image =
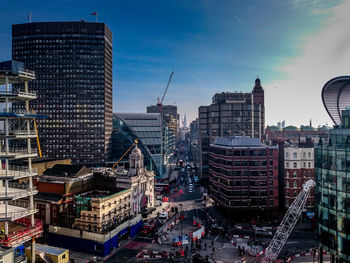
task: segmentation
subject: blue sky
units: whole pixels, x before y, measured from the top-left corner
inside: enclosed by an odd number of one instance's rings
[[[347,26],[348,19],[345,10],[350,10],[349,1],[339,1],[299,0],[291,1],[263,0],[240,1],[202,0],[93,1],[88,0],[82,1],[57,0],[53,1],[35,1],[1,0],[0,5],[0,59],[5,60],[11,57],[11,24],[27,22],[28,13],[32,12],[32,21],[74,21],[82,19],[93,22],[95,17],[88,15],[98,9],[99,22],[105,22],[113,32],[114,100],[114,111],[127,112],[144,112],[147,105],[154,104],[167,83],[171,70],[175,73],[167,95],[163,104],[176,104],[180,113],[186,113],[189,120],[196,118],[199,105],[209,105],[215,92],[228,91],[251,91],[257,74],[261,79],[265,92],[266,106],[266,124],[273,124],[285,118],[287,124],[306,124],[312,117],[315,125],[320,124],[331,123],[322,105],[320,94],[323,85],[329,78],[348,73],[349,50],[350,45],[346,45],[349,33]],[[335,52],[338,58],[335,62],[329,55]],[[331,41],[327,36],[336,38]]]

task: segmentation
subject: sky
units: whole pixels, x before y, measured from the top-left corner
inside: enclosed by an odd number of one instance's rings
[[[270,0],[146,0],[114,0],[110,1],[74,0],[37,0],[33,1],[15,0],[0,0],[0,61],[11,59],[11,24],[26,23],[30,11],[33,22],[52,21],[78,21],[82,19],[93,22],[96,17],[89,15],[97,9],[99,22],[105,22],[113,33],[113,112],[145,112],[148,105],[155,104],[164,90],[171,72],[175,71],[173,78],[163,104],[177,105],[181,117],[186,112],[188,123],[197,117],[199,105],[209,105],[214,94],[223,91],[237,91],[250,92],[258,75],[265,92],[265,110],[266,126],[285,120],[287,125],[306,125],[312,120],[313,126],[332,124],[321,101],[321,91],[324,84],[331,78],[342,75],[349,75],[350,47],[350,17],[347,13],[350,9],[350,0],[292,0],[288,1]]]

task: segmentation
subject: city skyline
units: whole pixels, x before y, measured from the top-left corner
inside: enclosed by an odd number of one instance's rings
[[[198,113],[198,106],[210,104],[212,96],[217,92],[226,91],[250,91],[258,74],[265,92],[266,102],[266,124],[271,125],[285,119],[287,125],[308,124],[311,117],[314,126],[332,123],[323,107],[319,93],[328,79],[341,75],[347,75],[347,63],[350,53],[346,31],[349,20],[346,10],[350,8],[350,1],[307,1],[299,0],[286,3],[251,1],[253,2],[238,1],[222,4],[205,1],[184,2],[180,1],[163,3],[162,1],[119,3],[108,2],[101,7],[92,1],[85,1],[83,7],[80,2],[66,1],[52,1],[49,6],[42,1],[26,4],[24,9],[16,10],[16,6],[24,1],[3,1],[0,5],[3,22],[0,26],[0,35],[3,40],[0,44],[0,56],[3,61],[11,58],[11,24],[27,23],[28,14],[31,13],[32,22],[45,21],[95,21],[95,17],[88,14],[98,11],[99,22],[107,23],[114,35],[113,112],[145,112],[146,106],[154,104],[162,91],[172,70],[175,74],[163,104],[172,104],[175,100],[181,114],[187,113],[189,122],[196,118]]]

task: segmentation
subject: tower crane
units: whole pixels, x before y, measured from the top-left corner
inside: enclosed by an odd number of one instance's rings
[[[158,99],[157,105],[159,109],[159,113],[161,113],[162,107],[163,103],[162,105],[165,96],[169,87],[171,81],[174,73],[174,72],[173,70],[170,76],[165,90],[160,101],[159,96]]]
[[[266,249],[261,262],[264,263],[273,263],[278,256],[280,252],[285,244],[290,234],[294,228],[301,214],[307,200],[310,194],[310,190],[315,186],[315,181],[312,179],[310,179],[303,184],[303,188],[297,197],[293,202],[287,211],[276,232],[272,240],[269,245]]]

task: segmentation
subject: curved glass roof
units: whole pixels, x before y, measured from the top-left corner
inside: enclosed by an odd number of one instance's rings
[[[350,106],[350,76],[341,76],[332,79],[327,82],[324,86],[322,92],[322,100],[325,107],[330,117],[336,125],[341,125],[341,113],[346,107]]]

